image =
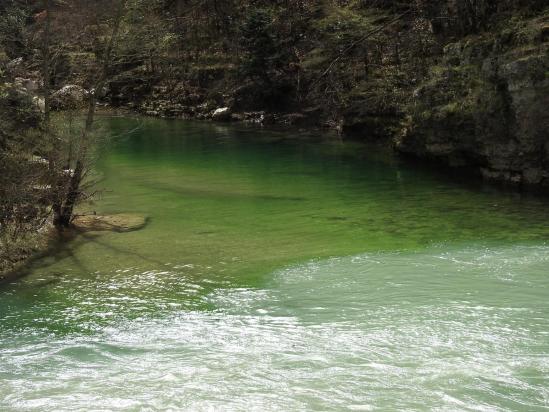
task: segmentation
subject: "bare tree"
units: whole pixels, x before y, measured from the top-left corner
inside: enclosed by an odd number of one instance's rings
[[[91,87],[86,97],[86,113],[83,126],[77,128],[74,114],[69,113],[62,121],[53,126],[51,118],[51,93],[50,86],[53,82],[53,75],[52,68],[55,57],[58,53],[52,52],[52,31],[51,24],[54,11],[51,0],[43,0],[42,39],[41,45],[43,88],[45,103],[45,117],[44,134],[47,140],[51,142],[48,159],[52,191],[51,198],[54,225],[60,229],[68,227],[71,223],[75,208],[79,202],[88,198],[83,186],[92,166],[91,160],[94,147],[94,140],[93,136],[95,116],[98,99],[108,79],[113,60],[114,49],[120,33],[120,29],[125,13],[127,3],[123,0],[114,0],[112,17],[105,23],[110,29],[102,45],[96,64],[90,73]],[[101,43],[101,30],[97,30],[97,43]]]

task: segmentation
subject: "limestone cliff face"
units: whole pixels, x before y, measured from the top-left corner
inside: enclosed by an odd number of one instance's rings
[[[403,128],[394,143],[398,151],[419,157],[437,160],[452,166],[461,166],[477,170],[486,179],[512,183],[517,185],[549,187],[549,16],[543,16],[523,24],[520,28],[473,37],[445,46],[442,64],[432,68],[427,80],[414,93]]]

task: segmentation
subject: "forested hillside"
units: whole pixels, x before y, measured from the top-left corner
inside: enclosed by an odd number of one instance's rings
[[[57,226],[69,225],[75,204],[89,195],[81,187],[91,171],[95,137],[91,131],[97,104],[160,117],[208,119],[337,129],[343,136],[389,144],[402,154],[467,169],[488,179],[525,187],[548,188],[549,182],[549,11],[546,0],[447,0],[443,1],[345,0],[99,0],[3,0],[0,5],[0,119],[2,228],[18,222],[16,232],[41,225],[51,209]],[[86,123],[78,126],[71,120],[85,110]]]
[[[156,116],[209,118],[334,127],[347,135],[391,141],[400,152],[479,169],[486,178],[529,184],[547,184],[548,68],[549,17],[545,1],[512,0],[491,2],[481,0],[413,1],[311,1],[161,0],[147,1],[133,0],[123,2],[123,22],[102,96],[103,102]],[[1,22],[4,72],[39,80],[41,30],[49,7],[51,18],[52,92],[71,83],[92,89],[89,73],[101,51],[102,38],[109,35],[117,1],[4,1]]]

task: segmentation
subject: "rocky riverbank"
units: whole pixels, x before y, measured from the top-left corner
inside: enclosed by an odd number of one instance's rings
[[[549,18],[545,16],[525,23],[516,31],[504,31],[472,37],[445,46],[440,65],[431,67],[428,79],[413,92],[413,99],[399,135],[395,139],[395,147],[399,152],[422,158],[435,160],[451,166],[475,169],[487,180],[504,182],[523,187],[549,188]]]
[[[125,107],[141,114],[160,117],[223,121],[240,121],[265,125],[276,124],[303,127],[326,127],[338,129],[344,137],[380,141],[393,146],[398,154],[465,170],[486,180],[522,188],[549,190],[549,69],[549,16],[547,12],[538,17],[506,23],[486,32],[441,44],[441,53],[427,62],[426,73],[409,83],[384,84],[378,78],[370,81],[359,97],[352,95],[339,108],[336,116],[327,110],[322,100],[314,99],[275,108],[265,106],[251,84],[235,85],[233,68],[228,67],[224,70],[197,69],[192,76],[168,82],[147,77],[134,70],[131,75],[121,76],[111,84],[105,99],[112,105]],[[134,88],[136,75],[140,80],[138,89]],[[396,74],[389,71],[387,77]]]
[[[35,233],[28,233],[14,243],[9,241],[4,242],[0,241],[0,284],[9,282],[18,278],[24,273],[26,268],[35,261],[46,255],[57,242],[57,236],[50,225],[46,225],[43,229]]]
[[[316,55],[332,51],[320,44],[292,64],[247,77],[242,75],[242,61],[212,46],[212,53],[190,59],[163,57],[161,70],[152,70],[150,65],[141,61],[120,62],[113,70],[104,90],[96,91],[103,105],[149,116],[301,127],[337,129],[343,137],[380,142],[392,147],[401,155],[465,170],[483,179],[523,189],[534,188],[549,192],[549,39],[549,9],[528,13],[519,7],[506,9],[502,6],[500,13],[486,19],[485,28],[440,29],[424,18],[415,16],[390,25],[382,38],[390,42],[385,48],[379,39],[371,42],[362,61],[351,56],[338,55],[326,69],[326,62]],[[86,71],[92,64],[87,53],[72,53],[65,85],[52,95],[52,106],[56,109],[72,109],[87,98]],[[38,90],[20,58],[5,65],[22,87]],[[333,41],[328,32],[315,32],[308,28],[303,31]],[[336,18],[325,11],[324,22]],[[34,97],[38,106],[44,105],[41,97]],[[253,52],[261,56],[264,50],[259,48]]]
[[[123,213],[108,215],[79,215],[75,217],[70,228],[62,232],[57,231],[49,222],[39,231],[35,233],[28,233],[22,237],[14,244],[4,244],[0,241],[0,284],[15,280],[25,274],[32,265],[44,257],[49,255],[62,245],[78,236],[86,233],[109,232],[124,233],[142,229],[148,224],[148,218],[144,215]]]

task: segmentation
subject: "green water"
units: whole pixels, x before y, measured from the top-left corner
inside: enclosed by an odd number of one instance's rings
[[[155,410],[334,410],[549,411],[549,202],[462,184],[399,162],[386,152],[329,136],[200,123],[143,119],[104,119],[105,131],[117,137],[97,165],[105,192],[92,208],[99,213],[140,213],[149,217],[146,228],[130,233],[87,233],[38,265],[27,277],[0,289],[0,411]]]

